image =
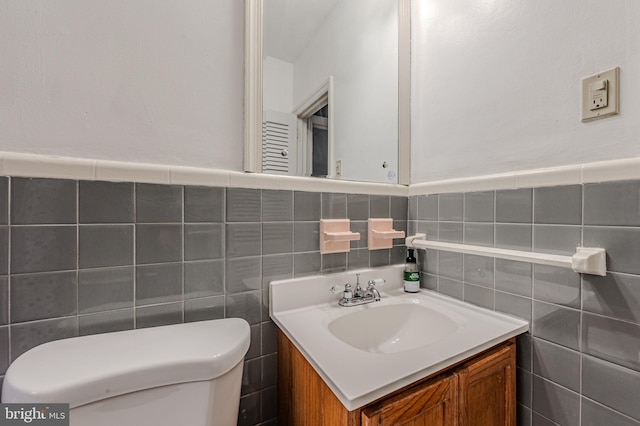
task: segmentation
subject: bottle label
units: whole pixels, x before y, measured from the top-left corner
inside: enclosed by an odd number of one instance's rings
[[[404,272],[404,281],[408,281],[411,282],[415,281],[419,281],[419,272],[405,271]]]
[[[404,281],[404,291],[414,293],[420,291],[420,283],[419,272],[404,271],[404,277],[403,275]]]

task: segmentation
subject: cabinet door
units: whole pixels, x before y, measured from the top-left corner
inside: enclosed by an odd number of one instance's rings
[[[456,424],[457,403],[458,397],[457,392],[458,386],[457,375],[451,374],[408,390],[398,395],[364,410],[361,417],[362,426],[452,426]]]
[[[460,407],[460,416],[459,421],[461,426],[515,426],[515,344],[500,347],[477,360],[471,362],[459,371]]]

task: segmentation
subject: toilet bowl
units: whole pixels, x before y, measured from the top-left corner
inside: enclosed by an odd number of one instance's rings
[[[225,426],[236,425],[238,412],[244,358],[250,344],[250,329],[246,320],[231,318],[101,334],[65,339],[42,344],[21,355],[8,367],[3,384],[2,403],[70,403],[70,425],[75,426],[152,425]]]

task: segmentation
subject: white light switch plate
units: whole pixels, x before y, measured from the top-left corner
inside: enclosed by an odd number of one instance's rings
[[[619,67],[614,68],[583,79],[582,82],[582,121],[588,121],[619,113]],[[591,110],[593,101],[594,94],[590,92],[590,87],[599,86],[591,84],[606,80],[606,92],[604,100],[606,106]]]

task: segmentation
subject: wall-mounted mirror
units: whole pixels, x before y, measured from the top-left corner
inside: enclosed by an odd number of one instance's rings
[[[246,84],[245,171],[384,183],[409,184],[410,68],[410,0],[246,0]]]

